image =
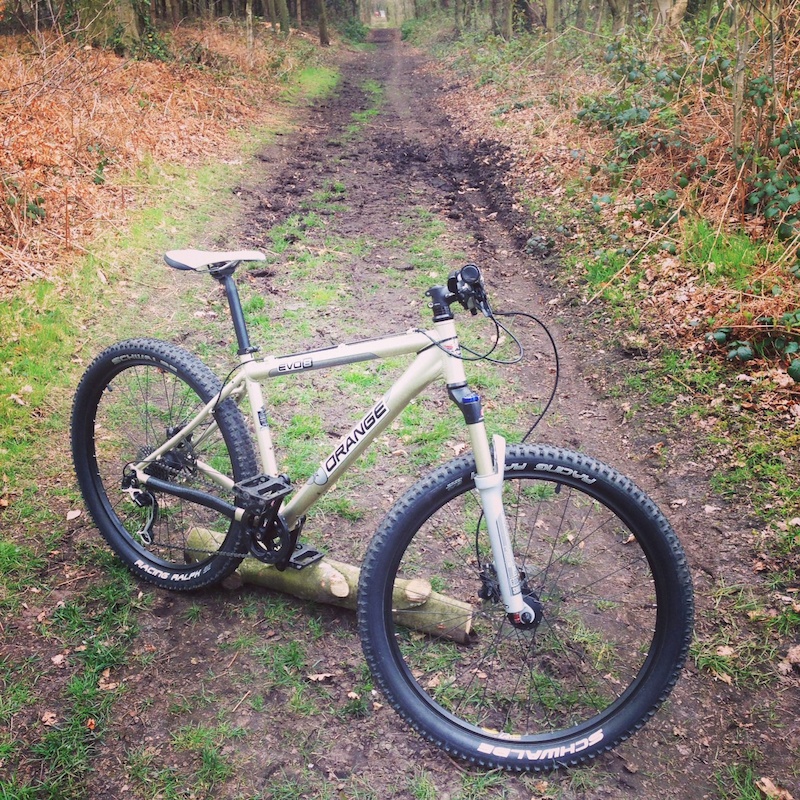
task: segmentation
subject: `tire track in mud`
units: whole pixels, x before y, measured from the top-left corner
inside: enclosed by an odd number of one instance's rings
[[[397,241],[412,208],[423,208],[447,226],[447,237],[486,271],[488,287],[500,306],[522,307],[546,318],[556,334],[562,357],[561,387],[555,408],[540,431],[542,440],[586,451],[610,463],[645,487],[666,512],[688,552],[698,595],[701,634],[709,634],[701,614],[713,603],[709,595],[718,583],[752,585],[754,581],[746,541],[752,525],[742,512],[713,498],[707,481],[716,465],[696,450],[690,434],[684,438],[657,412],[637,416],[635,426],[628,422],[620,403],[609,399],[609,391],[619,394],[606,374],[628,370],[630,355],[600,347],[603,336],[583,311],[572,306],[551,279],[559,264],[527,220],[515,207],[503,148],[490,142],[470,149],[451,126],[436,100],[448,90],[425,66],[425,58],[401,43],[396,31],[374,31],[375,53],[349,53],[342,61],[342,81],[336,94],[308,109],[302,129],[262,152],[263,172],[236,190],[249,198],[249,213],[222,244],[270,249],[269,229],[312,204],[314,195],[337,182],[346,186],[346,199],[335,212],[324,211],[324,233],[308,231],[310,241],[363,239],[370,244],[368,256],[353,256],[349,266],[354,287],[371,284],[389,268],[414,270]],[[686,799],[717,795],[713,773],[738,759],[742,749],[752,743],[767,752],[765,768],[776,781],[790,769],[791,759],[781,739],[800,730],[792,709],[798,708],[798,687],[784,687],[787,712],[781,717],[782,733],[777,734],[757,709],[770,699],[713,680],[690,664],[666,708],[628,743],[600,762],[597,788],[579,796],[611,798],[656,796]],[[389,280],[376,297],[349,305],[343,312],[369,336],[417,323],[420,299]],[[385,731],[376,735],[404,743],[397,753],[380,750],[380,765],[369,766],[370,782],[381,797],[390,797],[391,778],[407,769],[409,753],[424,754],[411,734]],[[280,264],[250,278],[260,290],[282,297]],[[351,134],[354,115],[371,108],[369,81],[382,87],[380,112]],[[509,778],[508,791],[514,797],[531,797],[524,779]],[[343,744],[340,763],[367,769]],[[330,330],[322,318],[313,324],[323,347]],[[425,768],[447,771],[434,754],[427,753]],[[385,716],[384,726],[398,724]]]

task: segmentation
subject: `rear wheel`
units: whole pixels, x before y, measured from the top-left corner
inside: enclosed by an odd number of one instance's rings
[[[72,412],[72,450],[77,477],[86,504],[98,529],[115,552],[137,576],[165,588],[188,590],[214,584],[233,572],[249,547],[243,527],[220,513],[171,495],[148,490],[137,496],[125,490],[124,474],[127,466],[147,459],[151,452],[186,425],[220,389],[220,382],[200,360],[178,346],[152,339],[136,339],[115,344],[94,359],[77,389]],[[204,464],[237,481],[257,473],[256,460],[243,416],[230,398],[180,445],[153,462],[146,470],[153,477],[191,488],[206,491],[233,502],[232,494],[207,478],[202,469]]]
[[[582,762],[612,747],[639,729],[670,693],[686,656],[691,635],[693,603],[690,575],[679,542],[663,515],[633,483],[599,462],[572,452],[527,445],[507,448],[503,499],[524,594],[538,614],[529,625],[509,620],[501,603],[485,526],[474,481],[474,460],[465,458],[452,461],[415,485],[390,511],[371,544],[362,569],[358,608],[363,649],[378,684],[394,707],[421,734],[449,752],[475,763],[517,770],[535,770]],[[434,601],[415,606],[402,598],[409,580],[417,595],[435,592]]]

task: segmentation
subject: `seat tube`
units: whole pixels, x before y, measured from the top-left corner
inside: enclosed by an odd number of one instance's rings
[[[269,423],[264,401],[262,388],[260,382],[245,374],[245,383],[253,421],[262,469],[264,473],[271,475],[278,475],[277,463]],[[251,352],[240,356],[241,362],[246,365],[254,360]]]

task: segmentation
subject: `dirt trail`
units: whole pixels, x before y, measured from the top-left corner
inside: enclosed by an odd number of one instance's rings
[[[375,52],[348,54],[342,65],[344,77],[338,94],[308,110],[308,124],[261,154],[262,169],[236,191],[248,199],[250,212],[219,245],[271,249],[267,232],[332,183],[346,186],[346,201],[326,218],[324,230],[308,230],[309,246],[330,247],[332,241],[366,240],[369,256],[350,259],[354,287],[381,281],[386,265],[411,272],[408,255],[396,242],[412,210],[422,208],[447,227],[445,238],[486,270],[487,282],[499,307],[524,307],[547,319],[558,339],[562,360],[559,400],[537,438],[585,451],[616,466],[642,484],[666,511],[688,551],[697,588],[701,635],[713,585],[751,583],[754,579],[747,544],[748,520],[710,495],[707,478],[712,465],[664,427],[665,420],[640,415],[627,424],[620,406],[605,395],[607,376],[628,358],[620,353],[598,351],[599,336],[550,280],[558,263],[525,255],[523,244],[532,233],[515,211],[490,146],[477,153],[468,149],[436,103],[446,90],[424,69],[424,58],[400,42],[395,31],[374,32]],[[280,686],[264,694],[261,705],[236,704],[232,721],[249,731],[246,739],[230,746],[237,762],[247,764],[247,772],[232,780],[216,797],[284,796],[336,796],[413,797],[410,779],[425,772],[440,798],[464,797],[465,770],[415,737],[378,698],[370,698],[363,715],[347,713],[348,694],[364,684],[362,661],[351,614],[286,601],[284,617],[251,625],[253,632],[275,648],[299,637],[308,640],[307,672],[333,675],[316,703],[321,713],[304,715]],[[549,789],[536,777],[505,776],[481,795],[528,799],[556,789],[561,797],[610,798],[638,797],[687,798],[718,797],[713,773],[742,760],[748,747],[761,753],[759,772],[794,792],[789,745],[800,733],[797,684],[783,684],[760,697],[742,693],[689,665],[670,702],[644,730],[581,776],[548,776]],[[205,595],[202,625],[178,624],[194,599],[160,593],[153,612],[145,613],[140,646],[169,655],[131,680],[151,699],[180,683],[237,699],[261,680],[258,659],[224,653],[224,645],[238,636],[236,613],[253,595],[236,592]],[[335,316],[343,314],[367,336],[417,322],[421,299],[390,280],[378,294],[313,320],[309,344],[327,344],[337,333]],[[116,728],[121,745],[144,745],[156,752],[170,745],[169,721],[145,703],[135,703]],[[95,797],[122,797],[125,777],[109,758],[108,772],[97,772]],[[367,108],[367,81],[382,87],[383,103],[355,134],[345,135],[354,113]],[[253,280],[257,288],[280,299],[285,291],[280,266]],[[364,486],[362,504],[373,509],[358,525],[366,532],[383,509]],[[310,637],[303,621],[311,613],[321,624],[323,636]],[[213,718],[213,710],[196,707],[191,720]],[[207,663],[221,665],[213,682],[207,677]],[[295,786],[296,794],[277,794],[277,786]]]

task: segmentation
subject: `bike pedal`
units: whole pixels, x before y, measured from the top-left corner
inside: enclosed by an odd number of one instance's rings
[[[290,479],[284,475],[272,475],[260,474],[243,480],[233,485],[237,504],[250,513],[257,514],[263,514],[269,506],[290,493],[292,489]]]
[[[324,557],[325,553],[301,543],[297,543],[294,551],[288,562],[288,566],[296,570],[301,570],[320,560]]]

